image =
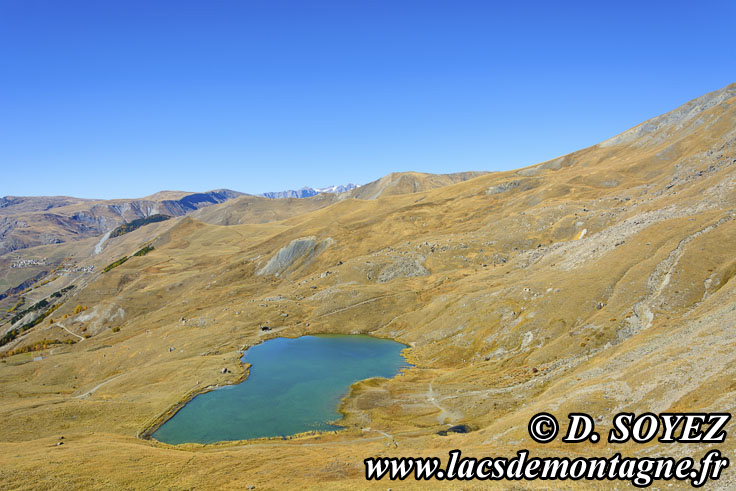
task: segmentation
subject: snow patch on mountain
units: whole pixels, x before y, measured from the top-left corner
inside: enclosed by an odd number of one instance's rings
[[[351,183],[344,185],[335,185],[323,188],[318,188],[304,187],[298,190],[289,190],[277,192],[269,192],[261,194],[261,196],[271,199],[298,198],[305,198],[317,195],[323,193],[330,193],[337,194],[346,192],[361,186]]]

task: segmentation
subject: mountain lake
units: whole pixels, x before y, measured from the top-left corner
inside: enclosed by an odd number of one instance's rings
[[[362,335],[310,335],[293,339],[285,338],[273,338],[248,349],[240,360],[251,364],[248,376],[242,383],[220,387],[212,391],[197,395],[152,434],[153,439],[170,444],[193,443],[209,443],[253,439],[263,437],[283,437],[309,431],[326,431],[342,429],[337,423],[342,416],[338,411],[338,406],[352,384],[358,381],[374,377],[391,378],[410,366],[401,353],[407,346],[392,340]]]

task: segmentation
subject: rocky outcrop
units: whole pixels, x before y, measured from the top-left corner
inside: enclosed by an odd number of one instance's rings
[[[273,255],[266,265],[256,272],[257,275],[267,275],[282,276],[295,269],[310,262],[322,252],[326,248],[330,246],[334,241],[330,238],[319,241],[314,237],[305,237],[293,240],[286,246],[282,247],[277,253]]]

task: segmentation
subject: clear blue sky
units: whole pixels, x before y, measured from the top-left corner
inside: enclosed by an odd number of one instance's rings
[[[66,195],[107,198],[144,196],[163,189],[202,190],[225,187],[250,193],[352,182],[365,183],[393,171],[454,172],[464,170],[504,170],[529,165],[594,144],[696,97],[736,81],[736,2],[537,2],[361,0],[309,1],[72,1],[0,0],[0,195]]]

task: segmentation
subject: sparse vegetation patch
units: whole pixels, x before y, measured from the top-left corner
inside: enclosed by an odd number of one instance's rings
[[[50,340],[45,339],[25,346],[20,347],[0,354],[0,358],[6,358],[18,354],[44,350],[53,345],[67,344],[69,345],[77,343],[72,339],[60,340],[56,339]]]
[[[110,238],[118,237],[151,223],[161,222],[172,218],[168,215],[156,214],[150,216],[133,220],[132,221],[119,226],[110,233]]]
[[[126,262],[129,258],[128,256],[123,256],[123,257],[105,267],[103,271],[104,273],[108,272]]]
[[[147,254],[151,251],[155,249],[153,248],[155,247],[147,245],[132,255],[135,256],[143,256]]]

